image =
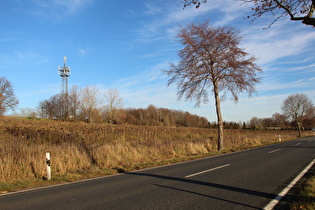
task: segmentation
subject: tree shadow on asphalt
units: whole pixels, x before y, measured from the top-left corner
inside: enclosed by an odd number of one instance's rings
[[[221,198],[208,195],[200,193],[187,190],[176,188],[168,186],[166,186],[158,184],[154,184],[154,186],[160,187],[173,190],[179,191],[187,193],[190,193],[196,195],[205,197],[213,199],[220,200],[225,202],[232,203],[236,205],[239,205],[251,208],[258,209],[262,209],[254,206],[253,206],[242,203],[237,202]]]
[[[252,190],[236,187],[225,185],[213,183],[184,178],[175,177],[160,175],[135,172],[130,172],[125,174],[140,176],[145,176],[157,178],[159,179],[170,180],[187,183],[191,184],[195,184],[205,186],[221,189],[240,193],[256,196],[266,198],[271,200],[275,198],[277,196],[276,194],[268,193]],[[172,187],[159,184],[154,184],[154,186],[156,186],[166,188],[183,192],[191,193],[197,195],[203,196],[215,199],[220,200],[231,203],[248,207],[252,208],[261,209],[261,207],[256,207],[241,203],[216,197],[200,193],[182,189]]]

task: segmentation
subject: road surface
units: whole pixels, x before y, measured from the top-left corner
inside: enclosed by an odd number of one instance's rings
[[[137,171],[71,183],[6,194],[0,196],[0,209],[129,209],[236,209],[262,209],[272,200],[308,165],[315,159],[315,136],[296,140],[244,151],[176,164]]]

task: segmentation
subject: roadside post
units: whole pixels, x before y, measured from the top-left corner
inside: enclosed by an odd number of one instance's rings
[[[281,136],[280,134],[279,137],[279,141],[282,141]]]
[[[51,169],[50,162],[51,164],[50,159],[50,153],[46,153],[46,161],[47,175],[47,180],[50,180],[51,178]]]

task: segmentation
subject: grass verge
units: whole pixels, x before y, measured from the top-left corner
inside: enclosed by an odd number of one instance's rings
[[[313,164],[313,166],[301,179],[288,193],[280,202],[275,208],[275,210],[283,210],[287,209],[298,210],[315,210],[315,167]]]
[[[248,149],[278,142],[278,136],[281,135],[283,141],[295,139],[298,131],[264,130],[225,130],[224,151],[217,152],[217,129],[211,129],[171,127],[96,124],[90,124],[79,122],[59,122],[51,120],[34,120],[14,118],[1,118],[0,123],[0,192],[8,192],[33,187],[65,182],[135,170],[205,157]],[[45,180],[46,174],[46,166],[45,155],[46,151],[51,153],[51,162],[52,180]],[[305,136],[311,134],[304,131]]]

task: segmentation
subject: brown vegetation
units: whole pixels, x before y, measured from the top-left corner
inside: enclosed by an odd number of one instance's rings
[[[26,182],[41,182],[46,175],[45,168],[45,152],[51,152],[52,181],[62,177],[68,180],[117,172],[121,170],[131,170],[183,160],[195,157],[209,156],[217,153],[216,129],[173,127],[141,126],[128,125],[97,124],[78,122],[64,122],[44,119],[40,120],[32,120],[6,117],[0,119],[0,183],[1,191],[8,190],[9,185]],[[296,138],[296,132],[273,130],[263,131],[235,129],[226,131],[226,152],[272,143],[278,141],[278,135],[282,134],[282,140],[286,140]]]
[[[100,123],[124,124],[158,126],[174,126],[195,127],[199,127],[203,128],[208,127],[208,121],[206,118],[191,114],[187,112],[175,110],[171,110],[166,108],[158,108],[151,104],[146,108],[130,108],[122,109],[122,98],[119,97],[117,90],[113,89],[109,89],[104,96],[106,103],[104,107],[101,102],[103,99],[98,93],[99,90],[93,86],[88,86],[80,90],[75,86],[73,86],[69,94],[70,95],[58,94],[53,96],[46,100],[40,102],[37,110],[27,109],[26,108],[22,109],[20,116],[32,118],[38,116],[42,118],[63,120],[72,121],[78,121]],[[69,109],[65,109],[67,103]]]

